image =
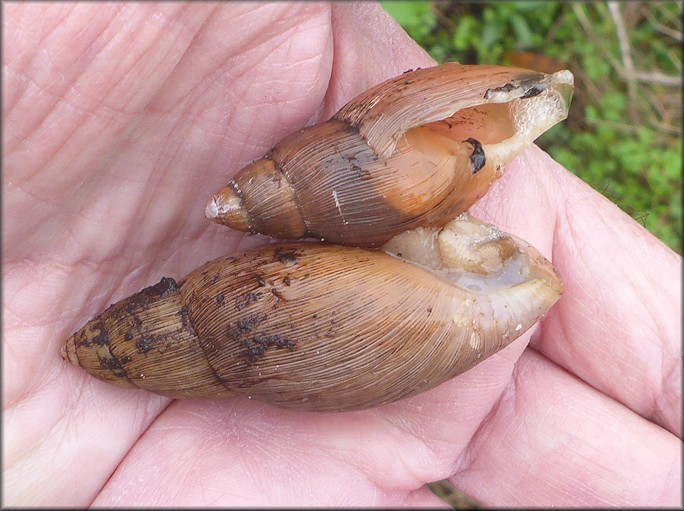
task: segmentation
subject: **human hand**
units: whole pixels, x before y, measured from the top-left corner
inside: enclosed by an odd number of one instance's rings
[[[487,505],[679,505],[681,497],[681,325],[681,259],[612,205],[535,148],[523,153],[472,213],[528,241],[553,261],[564,281],[566,294],[538,327],[465,374],[425,394],[372,410],[340,414],[289,412],[242,398],[223,401],[178,401],[106,385],[61,360],[58,349],[65,338],[108,305],[165,276],[180,277],[206,261],[236,249],[243,236],[204,219],[205,201],[239,169],[301,126],[326,119],[352,97],[384,79],[432,63],[375,4],[31,4],[5,5],[4,114],[4,440],[5,502],[9,505],[189,505],[365,505],[386,506],[439,504],[423,483],[446,478]]]

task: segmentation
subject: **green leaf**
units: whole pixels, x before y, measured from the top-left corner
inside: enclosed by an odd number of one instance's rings
[[[430,18],[435,19],[431,9],[431,3],[423,1],[381,1],[380,3],[385,10],[403,27],[414,25]]]
[[[513,14],[510,19],[510,22],[517,38],[516,43],[516,47],[521,48],[529,48],[532,44],[533,37],[532,32],[524,18],[517,14]]]
[[[470,17],[462,19],[454,32],[452,42],[454,48],[459,51],[464,51],[471,47],[476,34],[479,30],[479,24],[476,19]]]

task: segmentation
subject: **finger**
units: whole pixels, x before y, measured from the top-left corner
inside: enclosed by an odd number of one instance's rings
[[[334,36],[334,58],[330,85],[326,99],[326,109],[323,119],[327,119],[346,103],[359,94],[385,80],[399,75],[410,68],[435,66],[434,60],[409,37],[388,15],[380,6],[374,3],[358,2],[341,2],[332,4],[331,8]]]
[[[513,381],[497,405],[488,421],[479,430],[452,481],[459,488],[485,504],[496,506],[610,506],[614,505],[651,506],[655,505],[678,506],[681,502],[681,441],[674,435],[657,426],[578,379],[529,349],[517,364]]]
[[[642,415],[681,437],[681,331],[681,287],[682,271],[681,258],[606,199],[588,194],[586,186],[574,179],[565,188],[563,207],[559,212],[557,244],[554,250],[561,275],[568,275],[565,298],[546,324],[548,339],[558,336],[558,342],[544,343],[544,353],[565,364],[581,377]]]
[[[681,320],[681,259],[611,203],[538,151],[528,151],[514,161],[507,174],[478,207],[496,218],[498,225],[518,233],[552,259],[564,282],[565,294],[543,322],[544,332],[533,345],[546,356],[593,386],[620,401],[641,415],[681,436]]]

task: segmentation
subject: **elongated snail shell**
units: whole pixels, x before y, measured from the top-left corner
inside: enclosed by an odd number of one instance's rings
[[[464,214],[443,228],[421,228],[395,237],[383,251],[312,243],[292,243],[266,246],[208,262],[177,283],[168,278],[108,308],[65,342],[63,356],[103,380],[125,386],[135,386],[171,397],[226,397],[246,394],[286,408],[316,411],[341,411],[367,408],[417,394],[456,376],[510,343],[543,316],[562,294],[561,282],[549,262],[526,243]]]
[[[318,238],[331,243],[356,246],[379,246],[401,232],[421,226],[441,226],[468,208],[486,192],[494,181],[502,175],[505,163],[549,128],[566,117],[573,89],[573,77],[567,70],[550,75],[517,68],[493,66],[466,66],[452,63],[440,66],[412,71],[379,84],[351,101],[328,121],[301,130],[282,140],[263,158],[245,167],[208,202],[206,217],[238,230],[256,232],[283,239]]]
[[[299,131],[276,145],[267,156],[242,170],[207,206],[207,216],[234,228],[285,238],[315,237],[338,243],[334,245],[301,242],[271,245],[210,261],[179,282],[167,278],[111,306],[65,341],[61,355],[101,380],[177,398],[252,396],[286,408],[317,411],[340,411],[361,409],[401,399],[434,387],[474,366],[521,335],[546,313],[562,294],[562,285],[551,264],[527,243],[473,218],[462,212],[483,195],[503,171],[504,162],[566,116],[572,93],[572,75],[565,71],[550,75],[512,68],[450,64],[408,73],[378,85],[347,104],[330,121]]]

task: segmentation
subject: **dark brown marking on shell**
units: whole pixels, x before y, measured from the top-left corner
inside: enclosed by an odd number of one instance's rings
[[[155,301],[160,298],[163,298],[177,291],[179,286],[174,279],[169,277],[162,277],[158,283],[147,287],[143,289],[139,292],[132,295],[125,300],[124,310],[135,315],[138,309],[145,309],[148,304]]]
[[[287,286],[290,286],[291,284],[291,280],[289,276],[285,276],[283,279],[283,283]]]
[[[141,335],[141,337],[136,343],[136,347],[139,353],[144,354],[148,353],[149,351],[153,349],[155,344],[156,340],[155,338],[151,336]]]
[[[129,377],[120,361],[116,358],[107,346],[107,357],[98,357],[101,367],[109,370],[115,377],[131,381]]]
[[[356,174],[357,177],[363,180],[371,179],[371,174],[369,170],[357,164],[358,159],[353,156],[347,156],[346,158],[350,166],[351,171]]]
[[[287,349],[292,352],[296,349],[296,345],[295,341],[283,337],[279,335],[271,335],[267,336],[257,335],[250,338],[242,339],[241,344],[245,349],[245,355],[248,362],[252,364],[258,361],[266,352],[268,348],[274,347],[278,349]]]
[[[340,111],[332,116],[330,120],[335,120],[339,121],[344,125],[344,129],[349,131],[350,133],[355,134],[365,141],[368,139],[361,133],[360,128],[363,123],[363,119],[360,118],[353,121],[349,119],[339,118]]]
[[[119,362],[122,366],[128,364],[132,359],[132,357],[130,356],[124,356],[118,359]]]
[[[277,247],[274,252],[274,259],[276,259],[280,262],[284,264],[293,263],[297,263],[298,260],[297,257],[296,249],[286,250],[284,252],[282,247]]]
[[[510,82],[500,87],[487,89],[484,96],[484,99],[490,99],[493,94],[499,92],[509,92],[518,87],[526,88],[525,93],[520,97],[524,99],[536,96],[548,87],[548,83],[543,82],[544,75],[540,73],[527,76],[523,79],[522,79],[518,85]]]
[[[281,301],[285,300],[285,299],[281,293],[279,292],[277,288],[273,287],[272,289],[271,287],[271,292],[275,297],[277,301],[276,302],[274,306],[277,307]]]
[[[486,162],[486,157],[481,143],[477,140],[473,138],[469,138],[464,141],[472,145],[473,146],[473,150],[470,157],[471,165],[471,171],[474,175],[481,170],[485,166]]]
[[[187,305],[182,308],[180,312],[182,325],[194,336],[198,336],[190,320],[189,315],[189,308]]]
[[[259,314],[255,314],[228,326],[227,333],[228,338],[235,342],[240,343],[245,336],[253,334],[255,329],[263,322],[268,319],[268,315],[264,313]]]
[[[162,298],[171,294],[177,291],[178,287],[176,282],[173,278],[167,277],[162,277],[159,283],[153,286],[150,291],[154,290]]]
[[[111,370],[113,373],[118,375],[116,371],[120,371],[125,378],[125,373],[123,369],[116,358],[112,357],[113,358],[100,359],[100,363],[101,367]]]
[[[76,348],[91,348],[94,344],[102,347],[96,351],[100,367],[109,371],[115,378],[130,380],[124,368],[119,360],[112,353],[110,347],[110,337],[109,332],[105,327],[103,321],[98,320],[89,327],[89,331],[98,330],[97,335],[89,336],[83,328],[74,343]]]
[[[258,275],[255,276],[258,285],[259,287],[263,287],[266,286],[266,283],[262,276]]]
[[[280,349],[286,348],[293,352],[296,346],[295,342],[280,335],[269,335],[258,331],[259,325],[268,319],[268,315],[264,313],[252,315],[243,320],[230,325],[227,331],[227,335],[228,339],[244,348],[243,354],[250,365],[254,363],[265,354],[268,348],[274,347]]]
[[[109,333],[105,328],[103,322],[99,322],[93,326],[99,330],[99,334],[91,339],[93,343],[103,346],[105,345],[109,345]]]
[[[225,297],[224,293],[219,293],[216,297],[216,302],[217,304],[221,304],[224,302],[225,298]]]
[[[529,98],[534,97],[542,93],[548,86],[548,84],[541,83],[534,86],[530,88],[523,94],[522,98],[525,99]]]
[[[517,88],[517,86],[509,82],[502,86],[494,88],[487,89],[484,95],[484,99],[489,100],[496,92],[503,92],[507,93]]]
[[[263,292],[252,292],[237,296],[235,300],[235,307],[237,311],[242,310],[252,304],[259,301],[263,296]]]

